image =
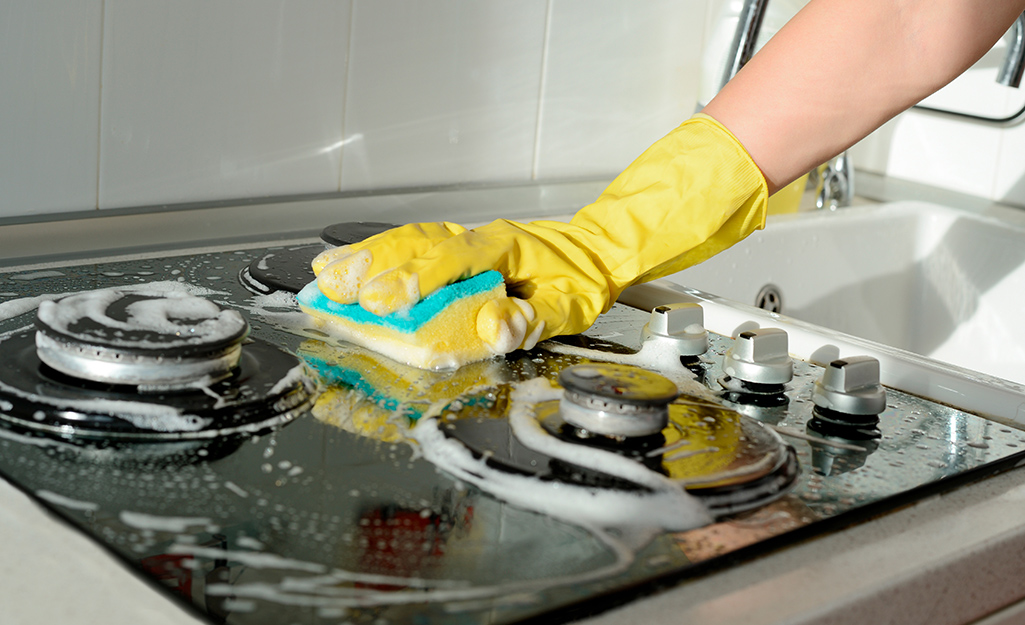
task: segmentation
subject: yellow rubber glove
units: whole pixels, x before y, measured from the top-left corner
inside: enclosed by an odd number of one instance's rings
[[[359,243],[329,251],[313,262],[319,287],[326,296],[341,303],[358,303],[379,316],[405,309],[442,286],[494,268],[505,276],[509,297],[487,303],[477,317],[477,332],[498,354],[529,347],[547,337],[584,331],[630,285],[669,275],[715,255],[763,226],[768,195],[764,177],[735,137],[711,117],[699,114],[687,121],[645,151],[593,203],[579,211],[569,223],[540,221],[523,224],[502,220],[471,230],[449,223],[409,225],[377,235]]]

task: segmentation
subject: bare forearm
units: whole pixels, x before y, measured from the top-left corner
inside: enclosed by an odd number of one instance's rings
[[[1025,8],[1025,0],[813,0],[777,34],[703,110],[737,135],[767,179],[772,192],[857,142],[892,117],[946,84],[978,60],[1001,36]]]

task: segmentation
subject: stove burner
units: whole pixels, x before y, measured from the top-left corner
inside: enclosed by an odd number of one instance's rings
[[[248,290],[259,295],[264,295],[279,291],[295,294],[316,278],[311,266],[315,257],[326,249],[321,242],[284,249],[270,251],[241,269],[239,273],[239,282]],[[355,243],[395,227],[393,224],[374,222],[344,222],[325,227],[321,233],[321,239],[330,246],[341,246]]]
[[[326,248],[323,244],[319,243],[271,251],[256,259],[242,269],[239,275],[239,282],[250,291],[259,295],[264,295],[277,291],[283,291],[295,294],[316,278],[310,265],[314,258]]]
[[[143,387],[96,382],[69,376],[40,361],[32,331],[23,331],[0,340],[0,418],[22,427],[68,438],[123,440],[174,440],[210,438],[232,434],[261,432],[286,422],[298,415],[310,403],[312,390],[299,360],[264,341],[253,340],[242,348],[238,364],[227,377],[218,381],[207,380],[192,387],[149,389]]]
[[[570,422],[564,407],[570,404],[570,414],[579,410],[574,403],[566,401],[567,389],[562,399],[543,401],[533,405],[532,414],[544,432],[562,441],[624,456],[654,472],[670,478],[689,494],[699,497],[714,517],[732,514],[763,505],[785,494],[794,483],[799,471],[796,454],[775,432],[756,421],[721,407],[698,399],[676,398],[666,405],[667,426],[654,434],[630,437],[595,434]],[[490,414],[480,415],[477,407],[466,407],[441,424],[440,429],[448,437],[457,441],[493,468],[507,472],[575,485],[629,491],[647,491],[648,487],[621,476],[527,447],[517,436],[507,419]],[[577,384],[580,369],[584,370],[583,380],[608,381],[606,376],[588,377],[590,368],[606,368],[605,364],[576,365],[571,376],[559,376]],[[642,371],[640,376],[647,379],[650,372]]]
[[[668,405],[679,394],[676,386],[663,376],[646,370],[624,365],[595,363],[571,366],[559,374],[560,385],[566,389],[558,409],[566,422],[587,432],[616,437],[649,436],[661,432],[668,423]]]
[[[210,301],[178,291],[104,289],[72,295],[57,301],[44,301],[39,306],[36,322],[37,330],[35,340],[39,359],[48,366],[72,377],[109,384],[169,386],[185,385],[201,380],[216,380],[226,378],[238,364],[242,342],[250,328],[239,312],[221,309]]]
[[[321,239],[330,245],[339,246],[360,242],[370,237],[397,227],[396,224],[377,222],[344,222],[326,226],[321,233]]]

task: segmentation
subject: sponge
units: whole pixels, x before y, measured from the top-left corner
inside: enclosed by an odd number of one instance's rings
[[[313,318],[320,329],[331,335],[380,353],[394,360],[419,368],[437,370],[451,369],[496,355],[479,337],[476,328],[477,314],[488,301],[506,296],[503,275],[496,271],[488,271],[442,288],[423,299],[408,310],[381,316],[368,312],[357,304],[340,304],[324,296],[313,281],[296,295],[301,309]]]

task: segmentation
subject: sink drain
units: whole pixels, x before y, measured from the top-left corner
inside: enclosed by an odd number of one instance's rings
[[[756,297],[755,302],[755,306],[768,311],[776,313],[781,313],[783,300],[781,290],[776,286],[772,284],[767,284],[760,289]]]

